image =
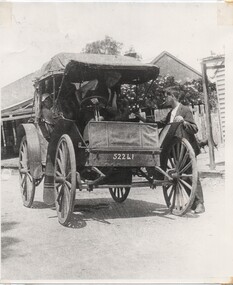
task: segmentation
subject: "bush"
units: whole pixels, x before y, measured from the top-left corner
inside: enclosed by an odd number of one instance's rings
[[[174,86],[176,90],[180,93],[180,102],[185,105],[190,105],[192,106],[197,105],[204,104],[204,97],[203,90],[202,79],[194,80],[190,82],[186,82],[183,84],[175,81],[174,77],[168,76],[163,77],[158,77],[151,86],[151,82],[139,86],[124,84],[121,89],[121,98],[126,98],[129,102],[130,107],[133,111],[139,108],[144,109],[159,109],[163,108],[163,104],[165,99],[165,93],[164,91],[167,87]],[[210,107],[213,112],[217,107],[217,100],[216,87],[215,83],[208,82],[208,86]]]

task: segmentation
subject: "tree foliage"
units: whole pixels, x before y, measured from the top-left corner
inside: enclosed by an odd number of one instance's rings
[[[121,52],[123,45],[123,43],[115,41],[114,39],[106,35],[104,39],[102,40],[95,41],[91,43],[86,44],[85,48],[82,51],[85,53],[100,54],[115,55],[119,55]]]
[[[186,82],[182,84],[175,81],[174,77],[170,76],[159,76],[151,86],[151,82],[139,86],[133,85],[128,85],[126,84],[122,86],[121,95],[120,100],[124,98],[128,100],[131,110],[136,110],[139,108],[159,109],[164,107],[163,105],[165,97],[164,90],[168,87],[175,86],[176,90],[180,93],[180,100],[182,104],[187,105],[197,105],[204,104],[204,99],[203,90],[202,79],[194,80],[190,82]],[[122,53],[123,43],[118,42],[109,36],[106,35],[103,40],[95,41],[91,43],[86,44],[85,48],[82,51],[85,53],[101,54],[114,55],[119,55]],[[208,89],[210,106],[213,111],[217,108],[217,100],[216,87],[215,83],[208,82]],[[136,58],[140,61],[141,57],[135,50],[132,46],[123,54],[127,54]]]
[[[160,75],[153,83],[151,82],[139,86],[133,85],[123,85],[121,92],[121,98],[127,98],[131,109],[134,110],[147,108],[152,109],[159,109],[164,108],[163,104],[165,99],[165,88],[173,86],[180,94],[180,102],[185,105],[190,105],[192,106],[197,105],[204,104],[204,97],[203,90],[202,79],[194,80],[190,82],[186,82],[183,84],[176,82],[173,77],[169,76],[161,77]],[[216,87],[215,83],[208,82],[208,89],[210,106],[212,111],[216,110],[217,106],[217,100]]]

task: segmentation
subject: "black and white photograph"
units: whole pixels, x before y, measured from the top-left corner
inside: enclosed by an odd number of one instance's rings
[[[188,2],[6,2],[0,3],[0,24],[1,159],[1,279],[3,283],[41,282],[88,283],[130,283],[229,284],[233,282],[233,231],[232,142],[232,89],[230,85],[233,69],[233,3],[218,1]]]

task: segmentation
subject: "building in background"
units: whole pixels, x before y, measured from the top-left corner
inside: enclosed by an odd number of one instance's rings
[[[1,110],[3,110],[9,107],[28,100],[32,98],[34,93],[34,89],[33,82],[35,77],[35,73],[32,73],[11,83],[1,88]]]
[[[215,74],[216,82],[217,95],[218,101],[218,108],[220,117],[221,127],[222,136],[224,141],[225,141],[225,56],[224,56],[219,60],[219,64],[216,65],[216,70]]]
[[[212,120],[212,125],[215,127],[212,129],[214,141],[218,144],[224,142],[225,138],[225,56],[211,56],[204,59],[208,64],[210,66],[210,70],[214,71],[214,76],[209,77],[212,81],[216,82],[217,95],[218,101],[217,112],[211,114]],[[194,80],[202,79],[202,73],[196,70],[171,54],[166,51],[164,51],[156,57],[151,63],[157,65],[160,69],[160,76],[173,76],[176,81],[183,83]],[[199,131],[198,135],[201,140],[206,140],[206,126],[204,108],[199,108],[198,109],[196,105],[193,112],[195,119],[200,131]]]
[[[14,156],[18,154],[17,129],[18,125],[27,121],[30,117],[34,116],[33,101],[34,88],[33,84],[34,76],[34,72],[6,86],[1,89],[1,156],[2,158]]]
[[[18,151],[17,132],[17,126],[34,116],[33,101],[34,88],[33,83],[34,79],[36,76],[37,72],[28,75],[6,86],[1,89],[1,151],[2,157],[17,155]],[[202,74],[171,54],[166,51],[164,51],[155,58],[151,63],[157,65],[160,69],[160,76],[173,76],[175,80],[184,83],[188,81],[196,80],[202,78]],[[215,68],[215,74],[218,97],[219,109],[219,119],[221,123],[221,136],[225,138],[225,68]],[[196,116],[196,119],[203,134],[205,134],[206,132],[202,118],[203,114],[198,114],[194,112]],[[215,117],[213,123],[217,126],[218,121]],[[212,58],[208,58],[216,63],[216,59]],[[221,58],[222,62],[226,60],[224,58]],[[205,138],[202,134],[201,138]],[[218,138],[216,142],[220,142]]]
[[[175,80],[181,82],[179,83],[184,83],[188,81],[196,80],[202,78],[202,74],[191,67],[182,61],[166,51],[163,51],[162,53],[158,55],[155,59],[150,62],[154,64],[160,68],[160,75],[163,76],[173,76]]]
[[[220,121],[221,137],[222,142],[226,141],[225,140],[225,56],[223,55],[214,55],[207,57],[202,60],[202,64],[205,65],[205,72],[204,72],[208,79],[210,79],[210,78],[215,81],[216,85],[217,99],[217,106],[219,121]]]

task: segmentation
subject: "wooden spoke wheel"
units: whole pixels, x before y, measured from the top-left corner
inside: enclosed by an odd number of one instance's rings
[[[161,166],[173,179],[172,185],[163,186],[163,191],[165,199],[167,206],[171,211],[175,215],[184,215],[189,210],[192,205],[195,198],[197,183],[198,176],[196,159],[194,151],[191,145],[187,140],[183,138],[184,139],[174,139],[173,141],[166,150],[162,152],[161,157]],[[163,179],[167,180],[169,178],[166,177]]]
[[[75,198],[76,186],[76,164],[75,153],[74,149],[73,144],[69,136],[65,134],[60,139],[57,146],[55,158],[54,176],[55,178],[55,204],[59,221],[62,225],[67,226],[70,220],[73,210]]]
[[[27,142],[26,137],[25,135],[22,139],[19,150],[19,177],[21,193],[22,198],[24,206],[30,208],[32,205],[34,200],[36,183],[35,179],[32,176],[30,172],[29,163],[29,155]]]
[[[125,201],[128,196],[128,195],[130,191],[130,187],[122,188],[124,187],[118,187],[114,188],[109,188],[110,193],[115,202],[121,203]]]

